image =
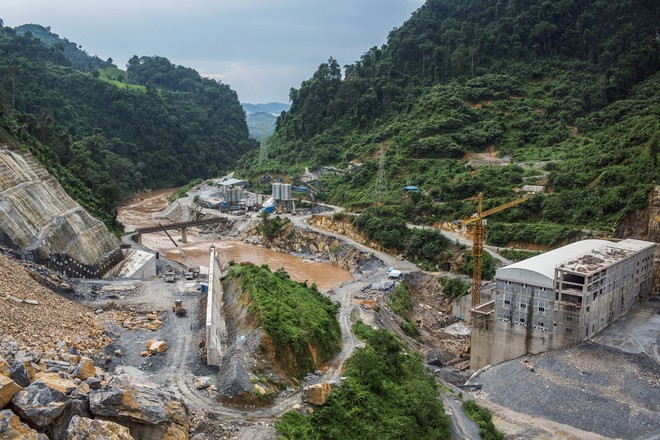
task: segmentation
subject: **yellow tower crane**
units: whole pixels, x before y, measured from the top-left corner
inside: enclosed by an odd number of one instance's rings
[[[486,217],[522,203],[528,200],[530,196],[526,195],[507,203],[482,212],[482,205],[483,193],[479,193],[477,197],[477,212],[470,217],[461,221],[461,224],[465,226],[472,225],[472,230],[473,244],[472,248],[473,260],[472,289],[471,287],[472,300],[471,304],[473,309],[480,304],[480,291],[482,276],[482,261],[484,249]]]

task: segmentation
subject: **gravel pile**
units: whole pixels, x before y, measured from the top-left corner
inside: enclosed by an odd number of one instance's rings
[[[31,272],[10,258],[0,255],[0,328],[0,338],[5,339],[12,339],[22,346],[28,346],[45,352],[54,349],[74,349],[79,353],[92,357],[97,357],[112,340],[104,334],[104,329],[90,311],[66,298],[55,293],[36,280],[42,276],[38,273]]]
[[[476,382],[484,384],[480,393],[492,401],[518,412],[541,417],[613,438],[640,439],[659,438],[660,428],[660,366],[645,355],[628,354],[612,348],[586,342],[575,347],[550,352],[528,358],[528,365],[533,365],[533,372],[519,359],[495,366],[480,375]]]

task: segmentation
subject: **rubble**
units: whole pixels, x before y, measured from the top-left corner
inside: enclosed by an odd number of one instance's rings
[[[18,344],[40,349],[43,353],[52,350],[60,350],[64,352],[68,349],[72,348],[81,353],[86,353],[92,357],[100,354],[103,348],[111,342],[110,338],[104,334],[104,329],[92,314],[83,307],[64,297],[54,293],[35,280],[27,269],[4,255],[0,255],[0,306],[3,311],[3,317],[0,321],[0,333],[5,338],[11,338]],[[8,298],[20,299],[19,303]],[[0,346],[0,353],[5,354]]]
[[[44,434],[39,433],[20,421],[19,417],[17,416],[9,410],[2,410],[0,413],[0,438],[5,439],[36,440],[48,440],[48,437]]]
[[[98,316],[102,323],[113,322],[130,331],[136,331],[142,329],[154,331],[158,330],[162,326],[162,321],[160,318],[159,312],[155,311],[147,312],[140,312],[135,307],[131,307],[122,310],[118,309],[107,310],[99,309],[102,310],[103,316]]]

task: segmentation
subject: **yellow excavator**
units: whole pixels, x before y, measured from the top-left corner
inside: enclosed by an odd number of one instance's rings
[[[484,249],[485,233],[486,222],[485,218],[491,215],[502,211],[527,201],[530,197],[529,194],[507,203],[485,211],[482,210],[483,193],[479,193],[477,197],[477,212],[470,217],[462,220],[461,224],[467,227],[471,227],[471,233],[473,241],[472,251],[473,259],[473,268],[471,292],[472,296],[471,306],[474,308],[480,304],[480,291],[482,276],[482,261]]]

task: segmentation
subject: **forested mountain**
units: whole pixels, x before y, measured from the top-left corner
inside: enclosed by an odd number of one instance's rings
[[[5,27],[0,29],[0,125],[16,140],[32,151],[63,184],[69,193],[94,214],[116,230],[120,226],[114,221],[113,209],[116,204],[136,190],[181,185],[195,178],[215,176],[233,166],[236,159],[257,144],[249,138],[244,114],[235,92],[222,83],[202,77],[192,69],[173,65],[167,59],[159,57],[132,57],[125,73],[113,67],[101,69],[75,64],[67,57],[66,44],[48,46],[30,32],[21,33]]]
[[[268,146],[268,159],[256,169],[251,154],[242,162],[247,174],[273,170],[293,174],[308,166],[340,164],[353,160],[364,164],[358,171],[323,178],[324,199],[360,209],[380,202],[417,221],[451,220],[464,215],[472,201],[464,201],[483,190],[489,207],[515,197],[515,190],[526,184],[545,184],[548,193],[498,215],[488,238],[493,243],[521,240],[553,245],[581,228],[608,230],[625,215],[644,206],[649,188],[660,181],[658,154],[660,150],[660,3],[649,0],[566,0],[551,2],[544,0],[428,0],[399,28],[392,30],[385,45],[369,49],[360,60],[342,69],[332,57],[290,94],[291,109],[278,119],[277,129]],[[405,185],[418,185],[422,192],[404,196],[401,189]],[[501,227],[503,222],[525,222],[514,228]]]
[[[47,46],[63,53],[65,58],[70,62],[72,66],[79,70],[86,71],[91,71],[96,68],[115,67],[111,59],[106,61],[101,60],[98,56],[91,56],[78,45],[65,38],[61,38],[58,34],[53,33],[50,28],[35,24],[27,24],[16,27],[15,30],[18,35],[23,35],[29,32],[34,37],[38,38]]]

